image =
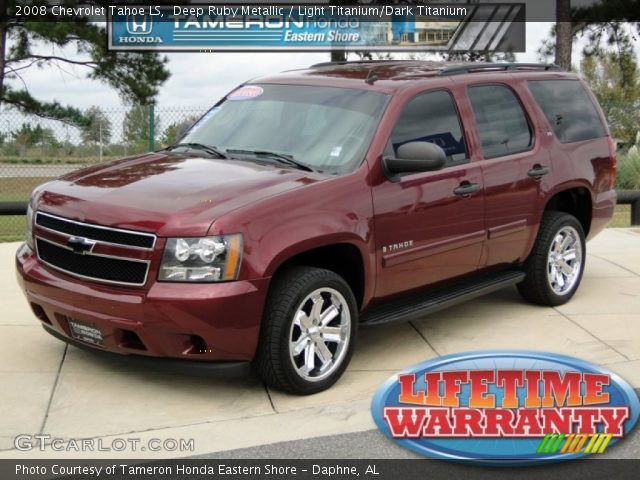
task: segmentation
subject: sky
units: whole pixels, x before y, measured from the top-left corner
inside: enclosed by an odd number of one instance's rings
[[[171,77],[161,88],[156,104],[165,107],[191,107],[204,108],[213,104],[237,85],[249,79],[286,70],[306,67],[313,64],[329,60],[329,53],[301,52],[278,53],[195,53],[180,52],[168,54]],[[62,64],[59,67],[33,68],[23,71],[22,76],[32,95],[40,100],[49,101],[58,100],[61,104],[83,109],[96,105],[104,109],[117,109],[123,106],[116,92],[109,87],[97,81],[86,79],[86,68]],[[547,36],[553,23],[528,23],[526,35],[526,53],[517,54],[517,60],[524,62],[538,62],[536,51]],[[61,54],[72,59],[78,57],[74,49],[60,49],[40,48],[43,54],[50,53]],[[14,81],[15,87],[20,87],[21,82]]]

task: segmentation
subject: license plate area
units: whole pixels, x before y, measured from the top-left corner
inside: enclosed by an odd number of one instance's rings
[[[67,321],[71,332],[71,336],[75,339],[94,345],[103,346],[103,340],[102,331],[93,324],[76,320],[72,318],[67,317]]]

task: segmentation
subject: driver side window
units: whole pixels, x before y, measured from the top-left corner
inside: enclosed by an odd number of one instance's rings
[[[452,96],[448,91],[438,90],[417,95],[405,105],[389,139],[386,150],[387,155],[397,156],[398,148],[408,142],[428,142],[436,144],[444,150],[447,158],[446,167],[469,162],[459,117]]]

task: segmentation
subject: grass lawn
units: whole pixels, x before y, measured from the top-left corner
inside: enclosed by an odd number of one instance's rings
[[[30,197],[32,190],[38,185],[52,179],[49,177],[13,177],[9,178],[0,178],[0,202],[7,201],[27,201]],[[18,241],[23,240],[25,228],[25,216],[0,216],[0,242]]]
[[[0,178],[0,201],[25,201],[29,199],[32,191],[37,186],[52,179],[51,177],[10,177],[8,178]]]
[[[614,214],[610,227],[623,228],[630,227],[631,205],[617,205]]]
[[[0,242],[20,241],[24,239],[25,225],[26,224],[24,216],[0,216]]]

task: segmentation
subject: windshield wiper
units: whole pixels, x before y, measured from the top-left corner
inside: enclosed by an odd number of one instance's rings
[[[200,150],[220,158],[229,158],[226,154],[214,146],[207,145],[200,143],[178,143],[168,147],[166,150],[170,151],[176,148],[182,147],[196,150]]]
[[[277,161],[283,164],[289,165],[305,171],[314,172],[315,170],[308,165],[296,160],[292,155],[285,154],[264,150],[235,149],[227,149],[227,153],[231,154],[248,155],[263,156]]]

